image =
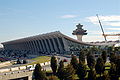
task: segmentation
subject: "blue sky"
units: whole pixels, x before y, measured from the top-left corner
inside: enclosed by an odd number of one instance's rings
[[[84,29],[88,30],[88,35],[83,37],[83,40],[86,41],[103,41],[104,39],[101,34],[102,34],[96,16],[98,13],[100,18],[106,33],[119,33],[120,31],[120,0],[0,0],[0,43],[6,41],[12,40],[24,37],[46,33],[56,31],[60,31],[65,34],[71,37],[76,38],[76,37],[71,34],[74,29],[75,29],[76,24],[80,23],[84,25]],[[116,37],[108,37],[108,40],[115,40],[118,38]]]

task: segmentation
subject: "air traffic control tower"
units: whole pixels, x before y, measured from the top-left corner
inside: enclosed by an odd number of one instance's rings
[[[82,41],[82,37],[83,35],[87,35],[86,31],[88,31],[83,29],[83,27],[82,29],[83,25],[79,24],[75,26],[78,28],[72,32],[74,33],[72,33],[72,34],[77,36],[77,40]]]

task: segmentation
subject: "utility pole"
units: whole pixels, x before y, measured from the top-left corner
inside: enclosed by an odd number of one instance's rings
[[[103,28],[99,18],[98,14],[96,14],[97,17],[101,28],[105,41],[107,41]]]

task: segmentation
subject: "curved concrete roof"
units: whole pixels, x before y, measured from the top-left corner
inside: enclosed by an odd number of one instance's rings
[[[92,43],[82,42],[72,38],[68,36],[63,34],[59,31],[54,31],[56,32],[45,33],[47,34],[41,34],[34,36],[32,36],[24,38],[14,40],[1,43],[3,44],[7,44],[18,43],[28,41],[32,41],[34,38],[34,40],[38,40],[39,38],[43,38],[44,36],[44,39],[48,37],[56,37],[54,36],[59,37],[63,37],[74,42],[85,45],[89,45],[93,46],[98,45],[109,45],[107,44],[98,44]]]

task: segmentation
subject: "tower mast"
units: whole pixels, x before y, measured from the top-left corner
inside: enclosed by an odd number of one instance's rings
[[[104,31],[104,30],[100,21],[98,14],[96,14],[97,17],[101,28],[105,41],[107,41]]]

